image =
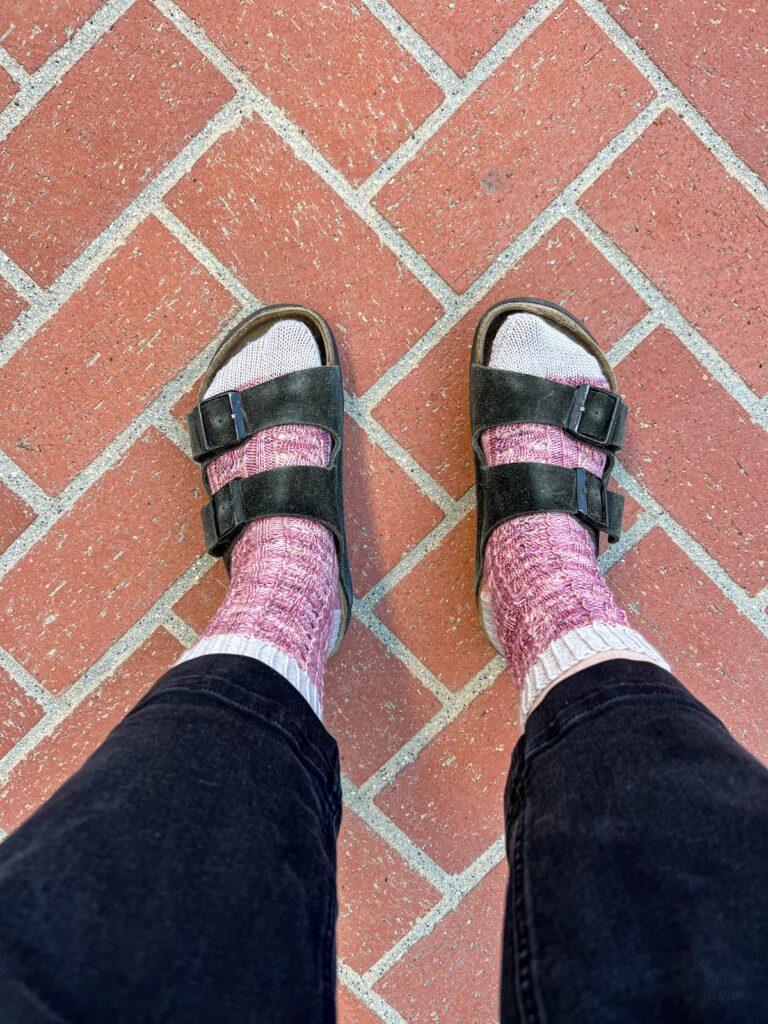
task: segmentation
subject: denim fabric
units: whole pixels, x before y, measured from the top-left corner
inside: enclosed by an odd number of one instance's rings
[[[619,660],[599,664],[556,686],[533,713],[514,755],[506,792],[506,828],[510,873],[506,910],[501,999],[503,1023],[554,1024],[753,1022],[768,1019],[768,772],[728,734],[722,724],[664,670],[645,663]]]
[[[0,847],[0,1024],[333,1024],[335,1017],[336,840],[341,810],[337,746],[301,696],[272,670],[248,658],[217,654],[188,662],[169,671],[75,776]],[[533,714],[515,752],[506,794],[507,836],[511,868],[503,951],[502,1018],[509,1022],[754,1022],[768,1018],[768,774],[674,678],[652,665],[614,660],[580,673],[554,689]],[[475,1024],[456,1017],[437,1024]]]
[[[184,663],[166,674],[74,777],[0,846],[0,1022],[11,1024],[243,1024],[249,1022],[332,1024],[335,1019],[336,838],[342,813],[337,746],[304,700],[276,672],[246,657],[216,655]]]

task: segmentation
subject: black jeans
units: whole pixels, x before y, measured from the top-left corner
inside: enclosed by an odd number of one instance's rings
[[[166,674],[76,775],[0,847],[0,1021],[4,1024],[243,1024],[249,1022],[326,1024],[335,1020],[335,845],[341,810],[337,746],[303,700],[278,674],[245,657],[209,656],[176,667]],[[643,662],[611,661],[586,670],[554,688],[531,717],[514,755],[505,804],[510,865],[501,988],[503,1022],[750,1022],[768,1018],[768,774],[672,676]]]

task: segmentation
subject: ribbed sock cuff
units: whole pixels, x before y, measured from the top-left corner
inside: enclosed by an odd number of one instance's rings
[[[579,627],[554,640],[537,658],[523,679],[520,701],[521,722],[523,726],[533,706],[541,696],[557,679],[580,663],[600,654],[611,652],[639,655],[669,672],[669,665],[655,648],[638,632],[627,626],[595,622]]]
[[[297,662],[283,651],[271,644],[256,638],[240,636],[235,634],[221,634],[199,639],[177,660],[177,665],[195,658],[213,654],[230,654],[248,657],[267,665],[281,675],[305,698],[316,715],[322,720],[322,701],[320,692],[304,670],[300,668]]]

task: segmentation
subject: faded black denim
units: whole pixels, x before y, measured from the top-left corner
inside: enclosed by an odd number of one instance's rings
[[[169,671],[74,777],[0,847],[0,1024],[333,1024],[335,1017],[336,840],[341,811],[337,746],[301,696],[273,671],[248,658],[217,654],[186,663]],[[503,1022],[759,1021],[767,1018],[768,884],[768,774],[669,674],[643,663],[615,661],[584,671],[554,689],[533,714],[513,757],[506,801],[511,874],[504,939],[502,1003]]]

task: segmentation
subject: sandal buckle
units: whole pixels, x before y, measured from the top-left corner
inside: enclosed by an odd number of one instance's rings
[[[235,537],[246,521],[240,478],[234,478],[218,490],[212,495],[210,505],[212,514],[211,519],[214,534],[213,543],[216,547],[222,544],[226,544]]]
[[[243,409],[239,391],[229,391],[204,400],[197,407],[199,426],[205,452],[208,453],[236,446],[247,439],[247,434]],[[220,405],[225,398],[229,406],[229,416],[234,426],[234,438],[223,443],[212,440],[207,433],[205,411],[206,407],[213,408],[213,403]]]
[[[565,430],[576,439],[600,447],[609,447],[612,441],[617,422],[622,406],[621,398],[618,394],[586,384],[582,384],[577,389],[565,425]],[[612,404],[611,414],[605,431],[600,435],[592,434],[581,428],[582,420],[587,408],[591,391],[601,396],[600,400],[609,400]]]
[[[587,489],[587,474],[585,469],[578,467],[575,471],[576,485],[576,499],[578,518],[593,529],[608,533],[608,493],[605,480],[598,478],[600,489],[600,519],[590,511]]]

